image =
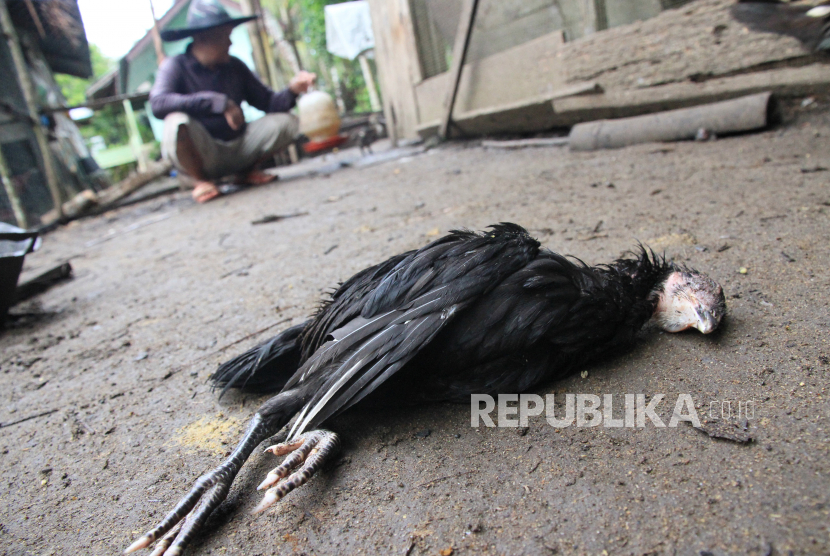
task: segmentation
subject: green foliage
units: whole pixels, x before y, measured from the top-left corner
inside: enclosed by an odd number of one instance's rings
[[[93,77],[89,79],[84,79],[64,74],[57,74],[55,78],[70,106],[84,103],[86,101],[85,92],[86,88],[99,78],[104,75],[114,67],[114,61],[103,55],[97,46],[90,44],[90,53],[93,69]]]

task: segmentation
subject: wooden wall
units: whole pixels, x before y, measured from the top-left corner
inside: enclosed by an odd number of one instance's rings
[[[502,52],[497,53],[465,65],[462,71],[456,105],[456,112],[463,113],[511,104],[522,98],[547,97],[565,85],[566,77],[562,72],[563,68],[557,57],[563,43],[561,33],[550,33]],[[444,109],[443,99],[450,85],[450,77],[448,72],[422,81],[414,86],[420,119],[420,126],[434,124],[440,120]]]
[[[793,38],[750,31],[730,18],[728,8],[736,0],[696,0],[643,21],[634,22],[569,41],[561,29],[533,37],[538,30],[537,18],[555,3],[561,9],[566,0],[481,0],[483,11],[472,34],[470,62],[464,65],[453,119],[468,134],[540,130],[610,114],[619,115],[645,110],[684,106],[714,98],[729,98],[767,86],[775,90],[797,94],[830,86],[830,66],[825,58],[812,56]],[[446,72],[424,80],[420,74],[407,0],[369,0],[374,22],[379,71],[389,118],[393,109],[396,136],[409,138],[434,131],[442,113],[449,82]],[[564,98],[572,94],[592,89],[593,84],[603,92],[586,97]],[[626,16],[613,7],[603,15],[611,23]],[[568,0],[587,9],[594,0]],[[512,18],[513,25],[497,25],[487,22]],[[641,3],[641,9],[655,11],[658,7]]]

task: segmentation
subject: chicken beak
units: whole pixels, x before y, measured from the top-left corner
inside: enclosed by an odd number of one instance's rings
[[[708,334],[712,332],[717,328],[719,321],[710,311],[704,310],[697,310],[697,323],[693,326],[704,334]]]

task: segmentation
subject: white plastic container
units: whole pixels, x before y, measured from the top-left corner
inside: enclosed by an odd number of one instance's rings
[[[311,91],[300,97],[297,102],[299,114],[299,131],[313,141],[321,141],[337,135],[340,128],[341,122],[335,103],[330,95],[322,91]]]

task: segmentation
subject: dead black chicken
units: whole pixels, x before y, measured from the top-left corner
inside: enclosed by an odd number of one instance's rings
[[[294,420],[286,442],[267,449],[277,455],[289,454],[283,463],[270,472],[259,488],[267,491],[256,511],[262,511],[307,481],[338,448],[337,435],[319,428],[335,416],[365,399],[413,402],[468,401],[471,394],[525,391],[541,382],[569,374],[586,363],[632,343],[637,332],[649,321],[672,333],[694,327],[705,334],[714,331],[726,311],[722,288],[708,276],[673,264],[643,248],[608,265],[592,267],[542,248],[522,227],[503,222],[484,234],[458,230],[420,249],[398,255],[362,271],[340,286],[309,321],[287,330],[220,367],[211,379],[221,388],[244,387],[258,391],[281,390],[258,409],[241,441],[225,462],[197,480],[193,488],[157,526],[126,549],[129,553],[157,542],[153,555],[178,555],[225,498],[235,477],[256,446]]]
[[[801,41],[808,48],[815,51],[830,50],[830,4],[826,3],[816,5],[804,3],[791,3],[778,0],[741,0],[730,8],[731,14],[736,20],[757,31],[776,33],[794,37]]]

